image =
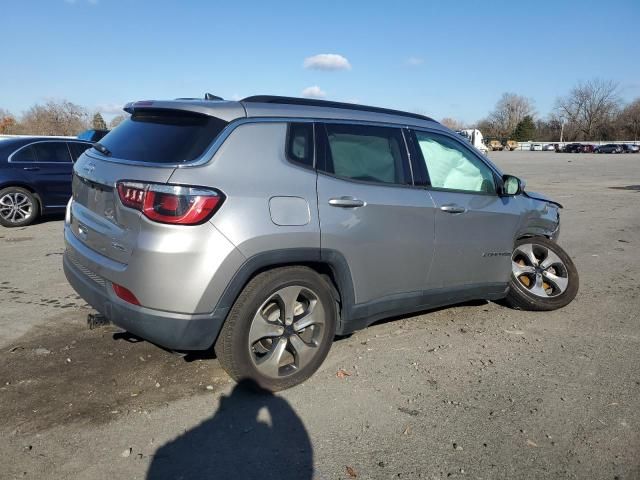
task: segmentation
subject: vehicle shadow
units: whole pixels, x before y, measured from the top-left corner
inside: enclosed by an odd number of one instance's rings
[[[217,412],[210,418],[157,450],[147,473],[147,480],[167,479],[260,479],[298,480],[313,479],[313,450],[309,436],[301,420],[286,400],[261,388],[252,380],[247,379],[238,383],[230,395],[222,397]]]

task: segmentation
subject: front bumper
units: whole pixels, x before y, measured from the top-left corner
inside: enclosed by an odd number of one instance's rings
[[[111,283],[83,266],[73,248],[68,245],[63,260],[63,265],[66,278],[77,293],[90,305],[116,325],[142,338],[166,348],[178,350],[205,350],[213,345],[222,326],[223,318],[210,314],[202,314],[190,315],[156,310],[129,304],[117,297],[113,291]]]

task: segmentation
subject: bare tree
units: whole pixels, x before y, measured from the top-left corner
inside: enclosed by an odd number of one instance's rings
[[[5,110],[0,108],[0,134],[9,134],[14,133],[16,126],[16,121],[13,115],[9,112]]]
[[[465,128],[465,124],[461,121],[450,117],[446,117],[441,120],[440,123],[446,127],[450,129],[455,131],[464,129]]]
[[[125,115],[119,114],[121,115],[118,115],[113,118],[112,119],[109,124],[109,128],[112,129],[118,126],[123,121],[127,118]]]
[[[480,130],[485,138],[502,138],[504,135],[500,135],[495,126],[489,119],[486,118],[479,121],[474,127]]]
[[[512,135],[517,125],[527,116],[534,117],[535,111],[532,100],[520,95],[513,93],[504,93],[498,101],[494,109],[489,115],[486,121],[490,127],[488,133],[493,136],[504,138]]]
[[[39,104],[35,105],[24,113],[20,122],[19,133],[34,135],[61,135],[74,136],[89,126],[88,116],[86,110],[82,107],[66,100],[61,101],[48,101],[45,105]]]
[[[630,134],[636,142],[640,137],[640,98],[638,98],[624,108],[620,114],[618,123],[620,127],[621,133]]]
[[[604,131],[610,130],[609,126],[612,122],[619,109],[620,100],[617,92],[618,86],[615,82],[595,79],[575,86],[567,96],[559,98],[556,103],[556,107],[560,115],[565,118],[570,128],[575,128],[585,140],[594,140],[596,135],[602,135]]]

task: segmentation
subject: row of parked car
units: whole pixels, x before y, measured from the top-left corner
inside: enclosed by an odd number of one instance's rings
[[[640,146],[633,144],[610,144],[600,145],[576,143],[572,143],[562,146],[556,143],[545,144],[537,143],[533,143],[530,147],[530,151],[551,151],[569,153],[636,153],[640,152]]]
[[[0,225],[7,227],[18,227],[32,224],[40,215],[62,213],[71,195],[73,164],[83,152],[106,135],[107,131],[99,130],[86,130],[76,138],[64,137],[13,137],[0,140]]]

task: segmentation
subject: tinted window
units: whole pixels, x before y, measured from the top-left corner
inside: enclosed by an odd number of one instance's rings
[[[313,123],[293,123],[289,125],[287,145],[287,155],[289,159],[297,163],[303,164],[310,167],[313,167],[313,147],[314,143],[313,130]]]
[[[100,140],[100,144],[106,147],[114,158],[130,160],[141,162],[166,163],[179,163],[193,160],[199,157],[228,123],[211,116],[195,113],[171,110],[148,109],[134,114]]]
[[[420,153],[425,161],[431,185],[436,188],[473,192],[496,193],[495,184],[492,170],[471,152],[458,142],[446,136],[421,132],[415,132]]]
[[[67,163],[71,162],[70,154],[66,142],[44,142],[33,144],[39,162],[46,162]]]
[[[71,162],[71,159],[68,148],[65,142],[39,142],[23,148],[12,157],[12,161],[17,162],[44,162],[67,163]]]
[[[335,175],[352,179],[371,182],[404,184],[409,183],[408,166],[402,134],[400,129],[359,125],[326,124],[327,143],[324,170]]]
[[[69,144],[73,158],[74,163],[84,151],[91,147],[91,144],[87,143],[77,142],[70,142]]]
[[[31,146],[28,146],[15,153],[10,161],[17,162],[33,162],[37,161],[37,157],[35,149]]]

